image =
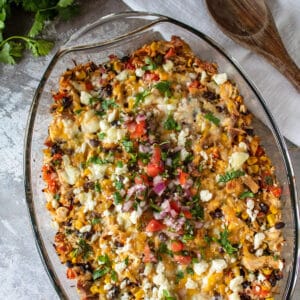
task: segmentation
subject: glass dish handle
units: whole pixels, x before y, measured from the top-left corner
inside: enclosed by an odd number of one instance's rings
[[[112,14],[100,19],[93,23],[87,25],[79,31],[72,35],[65,45],[60,48],[60,54],[73,50],[80,50],[109,44],[122,39],[133,33],[138,32],[156,23],[168,18],[160,15],[150,14],[142,12],[126,12],[116,15]]]

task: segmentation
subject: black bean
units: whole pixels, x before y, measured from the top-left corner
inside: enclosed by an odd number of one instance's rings
[[[95,182],[85,182],[83,186],[84,191],[87,192],[91,189],[91,190],[94,189],[95,184],[93,183]]]
[[[260,203],[259,204],[261,211],[262,212],[266,214],[269,210],[269,206],[266,204],[262,202]]]
[[[108,84],[103,88],[107,95],[107,96],[111,96],[112,94],[112,86],[109,84]]]
[[[130,58],[129,56],[124,56],[120,59],[121,61],[121,62],[125,63],[123,62],[128,62]]]
[[[115,126],[118,125],[118,120],[115,120],[111,122],[111,125]]]
[[[240,299],[243,300],[251,300],[251,297],[248,295],[244,293],[240,295]]]
[[[100,143],[97,139],[90,139],[89,142],[92,147],[98,147]]]
[[[202,97],[208,100],[213,100],[217,98],[217,95],[214,93],[210,91],[205,91],[202,95]]]
[[[276,271],[275,270],[274,275],[277,281],[281,280],[283,277],[283,273],[280,271]]]
[[[62,105],[64,109],[65,109],[71,106],[72,102],[72,98],[68,97],[64,97],[62,100]]]
[[[114,244],[116,247],[120,248],[124,246],[124,243],[117,241],[115,241]]]
[[[254,132],[253,128],[245,128],[246,133],[250,136],[254,136]]]
[[[245,272],[241,267],[240,269],[240,274],[241,276],[245,276]]]
[[[255,250],[253,245],[250,245],[248,248],[248,250],[251,254],[255,253]]]
[[[160,232],[158,238],[159,236],[160,241],[165,242],[168,240],[168,236],[165,234],[166,233]]]
[[[55,154],[61,154],[62,152],[62,151],[59,144],[56,143],[52,145],[51,150],[51,155],[53,156]]]
[[[214,211],[210,212],[211,217],[215,219],[216,218],[221,218],[223,215],[223,213],[221,209],[219,208],[218,208]]]
[[[222,106],[216,106],[217,111],[221,113],[222,112],[224,111],[224,107]]]
[[[244,281],[242,284],[243,289],[245,289],[251,285],[249,281]]]
[[[268,279],[272,287],[275,287],[277,282],[276,278],[274,273],[272,273],[269,278],[270,279]]]
[[[66,267],[68,268],[72,268],[73,266],[72,262],[68,260],[67,262],[66,260]]]
[[[278,222],[275,224],[275,228],[279,230],[280,229],[282,229],[285,225],[285,223],[283,222]]]

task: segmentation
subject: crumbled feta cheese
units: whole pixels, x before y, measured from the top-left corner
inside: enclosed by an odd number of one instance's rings
[[[82,132],[87,133],[93,133],[99,130],[99,120],[98,116],[95,115],[93,110],[91,110],[84,113],[83,112],[83,117],[81,125],[81,128]]]
[[[53,199],[51,202],[51,204],[54,209],[58,208],[59,205],[57,200]]]
[[[113,126],[114,127],[110,127],[106,132],[105,131],[106,135],[103,140],[104,143],[115,143],[119,141],[125,136],[126,132],[126,130],[124,129],[120,129]]]
[[[284,265],[283,261],[280,260],[278,264],[278,267],[280,271],[282,271],[284,266]]]
[[[69,157],[67,155],[63,155],[62,159],[63,161],[64,167],[64,171],[61,171],[59,174],[64,182],[66,182],[71,185],[74,185],[78,179],[80,175],[80,172],[78,168],[72,166],[70,163]]]
[[[109,129],[109,125],[107,121],[106,120],[102,120],[99,122],[99,126],[101,130],[101,131],[105,132]]]
[[[122,275],[122,273],[126,268],[127,267],[124,261],[122,262],[116,263],[115,267],[115,271],[120,275]]]
[[[183,147],[184,147],[186,142],[186,138],[189,134],[189,130],[190,129],[186,128],[182,130],[181,130],[178,136],[178,146]]]
[[[195,73],[190,73],[188,74],[191,79],[194,80],[197,78],[197,74]]]
[[[200,261],[199,263],[194,263],[193,267],[194,271],[197,275],[201,275],[203,273],[208,269],[209,265],[208,263],[204,261]]]
[[[91,225],[89,224],[87,225],[86,225],[80,228],[79,232],[82,233],[89,232],[91,229]]]
[[[180,153],[180,158],[183,162],[189,155],[189,152],[184,148],[183,148]]]
[[[85,105],[86,105],[90,104],[90,100],[92,97],[92,95],[85,91],[81,91],[80,96],[80,102]]]
[[[213,272],[220,273],[227,267],[227,264],[225,260],[223,259],[214,259],[216,260],[212,260],[212,264],[210,269],[210,273],[215,273]]]
[[[143,213],[141,209],[139,208],[136,210],[132,211],[129,217],[130,220],[132,224],[137,224],[137,222],[139,218],[142,214]]]
[[[96,181],[94,180],[102,180],[104,177],[106,171],[108,167],[106,164],[101,165],[97,164],[91,164],[88,169],[89,169],[91,173],[87,175],[90,180]]]
[[[112,284],[108,283],[106,284],[105,284],[103,288],[105,288],[103,289],[107,291],[110,290],[112,288]]]
[[[135,71],[136,76],[139,77],[143,77],[143,76],[145,72],[145,71],[140,68],[137,68]]]
[[[212,79],[219,85],[220,85],[226,82],[227,80],[227,74],[225,73],[219,73],[221,74],[216,74],[212,76]]]
[[[85,193],[84,192],[77,195],[77,198],[82,205],[84,205],[84,213],[86,213],[88,211],[92,211],[94,208],[96,204],[96,201],[94,201],[92,196],[91,192]]]
[[[200,81],[202,84],[206,82],[205,81],[207,77],[207,74],[204,70],[203,72],[202,70],[201,75]]]
[[[57,231],[59,230],[59,226],[58,222],[55,221],[51,221],[51,227]]]
[[[74,122],[70,119],[62,119],[62,123],[64,128],[64,132],[69,138],[73,138],[78,132],[78,127],[75,122]]]
[[[256,278],[254,274],[252,273],[251,272],[248,276],[248,280],[251,282],[255,281]]]
[[[194,294],[193,296],[192,294],[191,300],[211,300],[211,297],[206,295],[200,294]]]
[[[255,203],[254,202],[252,199],[247,199],[247,207],[246,211],[250,218],[252,222],[254,222],[257,216],[258,212],[258,210],[253,211]]]
[[[232,169],[237,170],[241,168],[245,161],[249,158],[249,154],[244,152],[233,152],[229,159],[229,163]]]
[[[126,80],[128,76],[128,71],[126,70],[124,70],[120,72],[116,77],[117,80],[122,81]]]
[[[157,107],[159,110],[163,111],[167,114],[171,113],[170,112],[175,110],[176,108],[177,107],[173,104],[166,104],[162,103],[164,104],[158,104]]]
[[[174,66],[174,63],[170,60],[166,60],[166,62],[167,63],[163,64],[163,69],[167,72],[171,72]]]
[[[260,248],[256,250],[255,254],[258,258],[259,257],[263,255],[263,250],[264,249]]]
[[[112,122],[116,119],[117,115],[117,111],[115,108],[112,112],[107,115],[107,118],[108,122]]]
[[[262,282],[267,279],[266,278],[262,273],[261,273],[259,273],[257,277],[257,280],[261,282]]]
[[[120,300],[130,300],[131,299],[130,295],[126,292],[121,296]]]
[[[152,264],[150,263],[146,263],[143,274],[146,276],[150,275],[150,274],[152,270]]]
[[[240,300],[240,298],[239,294],[235,292],[236,293],[233,293],[228,296],[228,300]]]
[[[256,233],[254,237],[254,248],[255,250],[259,248],[265,238],[266,237],[264,233],[260,232],[258,233]]]
[[[109,210],[107,209],[103,211],[102,214],[103,217],[109,217],[111,214]]]
[[[201,152],[200,150],[200,154],[206,162],[208,160],[208,156],[206,152],[202,150]]]
[[[238,293],[239,292],[243,290],[241,289],[243,289],[241,284],[243,283],[244,279],[244,277],[242,276],[238,276],[236,277],[231,280],[229,284],[229,288],[234,292]]]
[[[201,190],[200,193],[200,197],[201,201],[206,202],[210,201],[212,198],[212,193],[207,190]]]
[[[196,289],[198,288],[198,284],[190,278],[188,278],[186,283],[185,285],[186,289]]]
[[[116,175],[119,175],[126,174],[128,171],[127,165],[124,164],[122,167],[116,167],[115,172]]]

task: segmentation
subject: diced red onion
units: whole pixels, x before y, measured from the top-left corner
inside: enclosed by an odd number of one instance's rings
[[[146,120],[146,116],[144,115],[139,114],[136,118],[137,123],[141,123],[139,122],[144,121]]]
[[[172,159],[171,158],[167,158],[166,161],[166,165],[171,167],[172,165]]]
[[[129,199],[134,193],[144,191],[146,188],[146,186],[142,184],[137,184],[128,189],[127,196]]]
[[[195,222],[194,224],[196,229],[199,229],[203,227],[204,225],[204,223],[202,222]]]
[[[122,209],[124,210],[122,211],[128,212],[132,207],[134,203],[134,201],[130,200],[128,201],[126,201],[123,205]]]
[[[164,182],[161,182],[157,184],[153,187],[153,191],[159,196],[161,196],[165,190],[166,188],[166,186]]]
[[[170,216],[171,214],[172,218],[175,218],[178,214],[175,210],[171,209],[170,212]]]
[[[139,152],[145,153],[149,153],[151,149],[150,148],[149,146],[146,146],[142,144],[140,144],[139,147]]]

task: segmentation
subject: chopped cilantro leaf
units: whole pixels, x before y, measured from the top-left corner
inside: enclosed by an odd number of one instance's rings
[[[142,70],[153,70],[157,69],[157,65],[156,64],[151,58],[147,57],[145,59],[146,66],[145,64],[142,68]]]
[[[172,296],[171,296],[169,291],[164,289],[163,292],[163,300],[176,300],[176,298]]]
[[[116,271],[114,270],[112,270],[110,276],[111,274],[111,278],[115,283],[118,279],[118,275]]]
[[[234,171],[227,172],[223,175],[220,175],[218,181],[220,183],[225,183],[233,179],[238,178],[246,174],[245,173],[245,172],[240,170],[236,170]]]
[[[97,164],[101,165],[104,164],[108,163],[109,161],[105,159],[104,160],[97,156],[92,156],[94,157],[89,158],[88,163]]]
[[[163,127],[168,130],[174,130],[179,131],[181,130],[181,126],[175,121],[172,115],[169,115],[166,121],[164,122]]]
[[[101,218],[94,218],[91,220],[91,224],[94,225],[99,224],[101,220],[99,219]]]
[[[123,199],[120,193],[119,192],[115,192],[113,195],[114,203],[116,204],[120,204],[123,200]]]
[[[232,255],[238,251],[238,249],[232,246],[229,240],[228,239],[229,233],[227,228],[225,228],[223,232],[220,233],[220,239],[216,239],[215,241],[219,243],[226,252],[230,255]]]
[[[81,113],[82,111],[82,109],[77,109],[79,110],[75,110],[74,113],[77,115]]]
[[[94,191],[100,193],[101,191],[101,187],[99,183],[97,183],[99,182],[95,183],[94,189],[96,190]]]
[[[186,269],[186,273],[190,275],[193,275],[194,273],[194,271],[192,267],[187,267]]]
[[[134,108],[138,107],[139,104],[144,101],[144,100],[150,93],[150,91],[149,90],[145,90],[145,91],[139,93],[135,95],[135,99]]]
[[[121,161],[117,161],[116,167],[117,165],[118,168],[122,168],[123,166],[123,162]]]
[[[122,143],[125,149],[125,151],[130,153],[131,151],[132,153],[133,147],[133,142],[128,140],[124,140]]]
[[[176,284],[178,284],[180,280],[184,278],[184,272],[180,270],[180,271],[177,272],[175,276],[176,276],[176,281],[175,279]]]
[[[102,277],[108,273],[109,273],[110,269],[111,268],[105,267],[94,271],[92,276],[94,281],[95,280],[96,280]]]
[[[122,181],[117,181],[116,179],[115,183],[115,187],[118,191],[124,188],[124,183],[123,185]]]
[[[107,111],[110,108],[117,107],[117,105],[113,99],[107,99],[102,101],[102,106],[103,110]]]
[[[241,199],[250,198],[252,198],[256,195],[250,191],[246,191],[242,193],[239,195],[240,200]]]
[[[157,89],[158,89],[161,94],[167,97],[170,97],[171,95],[171,91],[170,86],[171,88],[171,83],[168,81],[161,81],[153,86]]]
[[[205,113],[204,118],[205,118],[213,123],[218,126],[220,122],[220,121],[221,120],[216,117],[210,112],[206,114]]]
[[[127,256],[124,261],[125,265],[128,266],[129,262],[129,257]]]
[[[107,254],[103,255],[100,255],[97,260],[98,260],[98,263],[101,264],[108,266],[112,265],[111,264],[110,260]]]
[[[204,210],[202,206],[197,202],[196,202],[191,210],[192,216],[194,217],[198,220],[203,220],[204,218]]]

